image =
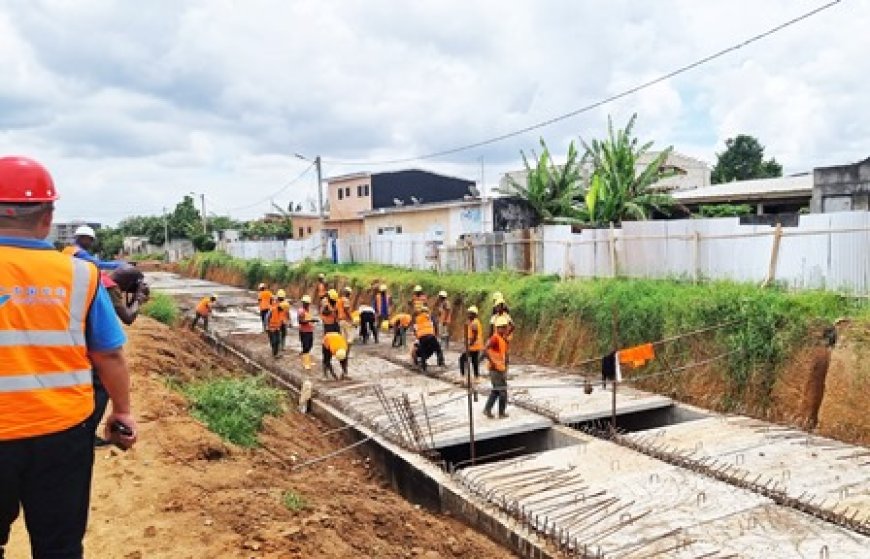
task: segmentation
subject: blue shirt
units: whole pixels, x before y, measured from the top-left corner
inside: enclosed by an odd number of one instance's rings
[[[85,323],[87,349],[94,351],[108,351],[121,348],[127,340],[113,307],[108,293],[99,282],[96,295],[91,305]],[[55,250],[54,246],[48,242],[43,240],[8,237],[0,237],[0,245],[39,250]]]
[[[76,244],[75,246],[77,250],[74,255],[75,257],[92,263],[97,266],[98,269],[103,270],[114,270],[124,265],[124,262],[118,261],[103,261],[88,252],[88,251]]]

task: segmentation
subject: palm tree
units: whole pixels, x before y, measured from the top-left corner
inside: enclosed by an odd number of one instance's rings
[[[501,193],[518,197],[526,201],[543,223],[580,223],[579,207],[576,200],[582,195],[580,166],[578,160],[578,152],[573,142],[569,145],[567,162],[559,167],[553,161],[544,139],[540,139],[542,150],[540,156],[532,152],[535,164],[533,168],[525,153],[521,152],[526,172],[525,185],[508,176],[507,188],[496,189]]]
[[[594,140],[588,144],[581,139],[585,152],[581,164],[582,168],[591,170],[588,186],[582,195],[580,213],[582,220],[593,225],[602,225],[610,222],[619,223],[623,220],[647,220],[654,210],[665,214],[676,203],[670,195],[656,191],[651,187],[663,178],[673,176],[673,172],[663,171],[663,166],[673,148],[668,147],[656,156],[642,171],[638,172],[637,165],[654,143],[648,142],[642,145],[632,134],[637,115],[633,114],[625,128],[614,131],[612,120],[608,116],[608,138],[602,141]]]

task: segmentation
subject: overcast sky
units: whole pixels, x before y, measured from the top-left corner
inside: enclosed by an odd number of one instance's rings
[[[377,161],[418,155],[482,140],[567,112],[722,49],[822,4],[826,0],[655,0],[424,1],[150,0],[146,2],[98,0],[1,0],[0,15],[0,152],[31,155],[50,166],[62,194],[58,217],[114,223],[130,214],[158,213],[188,192],[205,193],[209,211],[249,218],[267,211],[270,194],[281,206],[314,198],[314,172],[281,190],[309,166],[292,154],[323,155],[325,176],[355,171],[419,167],[480,180],[482,159],[487,185],[494,184],[502,172],[521,167],[520,150],[534,148],[542,135],[556,153],[564,153],[570,139],[603,135],[608,113],[619,123],[637,111],[639,136],[713,163],[726,138],[741,132],[756,135],[790,173],[859,160],[870,155],[870,38],[870,1],[849,0],[751,46],[620,101],[521,137],[442,158],[399,165],[347,166],[335,162],[353,160]]]

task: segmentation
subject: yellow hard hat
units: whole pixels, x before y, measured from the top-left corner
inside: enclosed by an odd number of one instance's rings
[[[493,300],[497,302],[498,300],[504,301],[504,297],[502,293],[498,291],[493,293]]]
[[[416,285],[413,289],[414,292],[417,293],[422,292],[423,290],[422,286],[418,285]]]
[[[280,305],[281,308],[286,310],[290,308],[290,303],[287,301],[283,301]]]
[[[277,297],[280,298],[286,298],[286,293],[284,289],[279,289],[276,294]]]
[[[470,306],[467,310],[468,313],[479,314],[479,311],[477,306]]]
[[[423,306],[420,308],[420,312],[423,313],[429,313],[430,311],[430,310],[427,306]]]
[[[334,289],[330,289],[328,292],[328,296],[329,298],[334,300],[338,299],[338,292]]]
[[[495,306],[502,305],[506,304],[505,299],[500,297],[494,301]]]
[[[341,348],[336,351],[335,356],[339,361],[345,360],[347,356],[347,352],[345,349]]]
[[[440,291],[438,295],[443,298],[447,298],[448,295],[446,291],[442,290],[443,291]]]
[[[497,316],[494,323],[495,327],[504,327],[509,326],[510,322],[510,320],[507,316],[499,315],[501,316]]]
[[[380,284],[379,289],[382,293],[383,292],[387,290],[387,285],[382,283],[383,284]]]
[[[303,295],[301,299],[302,303],[306,303],[310,304],[312,301],[310,295]]]

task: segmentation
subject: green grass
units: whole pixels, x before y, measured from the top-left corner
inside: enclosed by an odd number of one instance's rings
[[[226,440],[244,447],[253,447],[258,445],[257,434],[266,415],[276,415],[282,412],[282,392],[271,387],[260,377],[246,377],[244,378],[222,378],[189,384],[182,390],[192,403],[192,415],[202,421],[214,432]]]
[[[180,313],[177,305],[174,299],[169,295],[159,292],[152,292],[150,300],[142,307],[141,311],[143,314],[170,326],[174,325],[178,320]]]
[[[282,497],[282,503],[290,512],[300,512],[308,505],[302,496],[291,488],[290,490],[285,491]]]

